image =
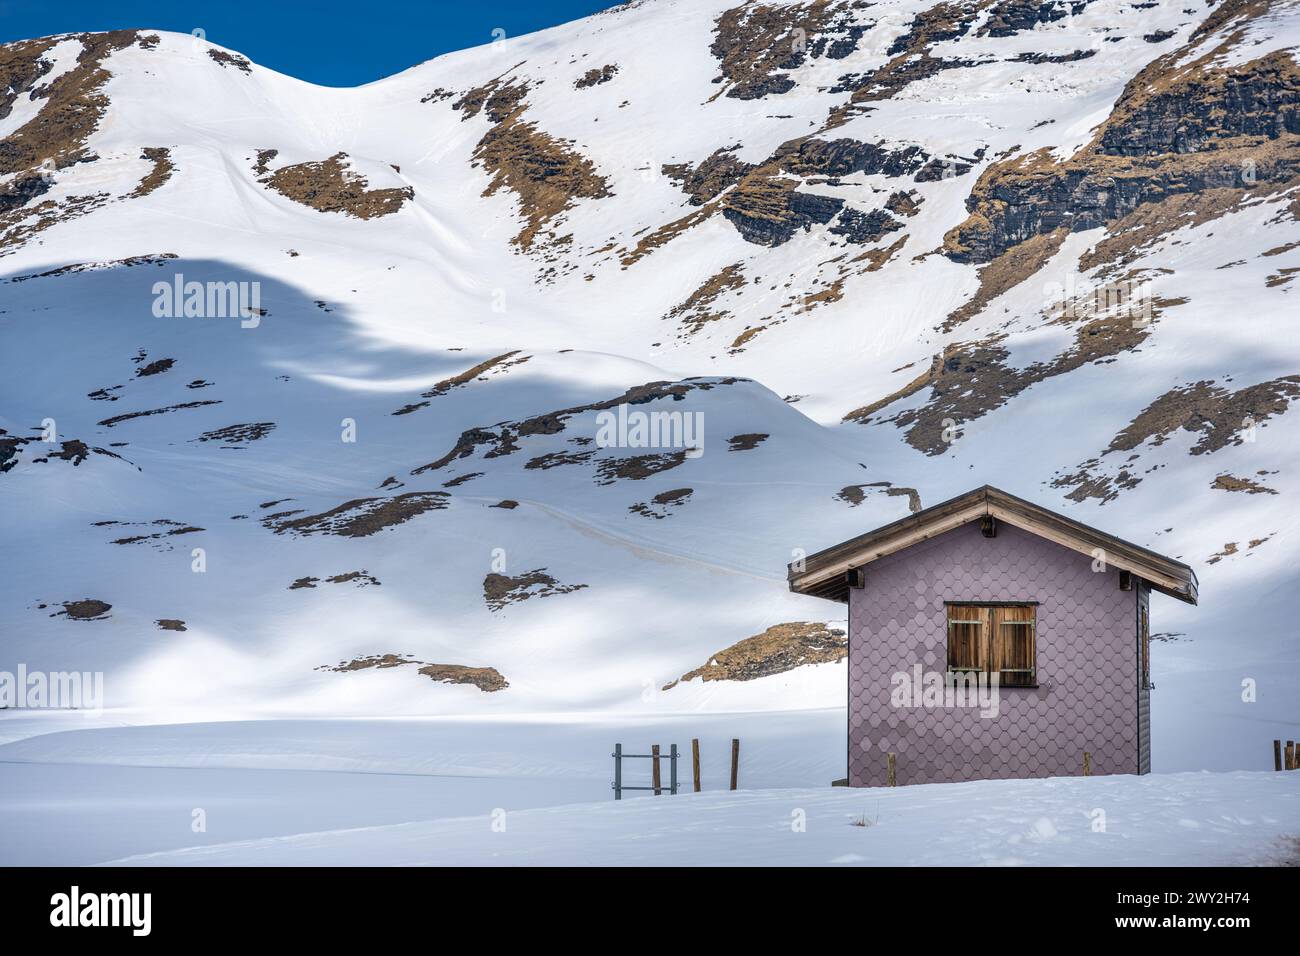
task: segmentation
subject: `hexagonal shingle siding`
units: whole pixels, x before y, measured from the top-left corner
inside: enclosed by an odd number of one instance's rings
[[[849,589],[849,717],[848,773],[850,786],[881,786],[887,783],[887,752],[895,752],[897,784],[1082,774],[1084,751],[1090,752],[1093,774],[1139,773],[1137,604],[1140,588],[1122,592],[1117,568],[1094,571],[1089,557],[999,521],[995,538],[984,538],[976,521],[867,564],[863,589]],[[947,658],[946,601],[1038,602],[1036,662],[1038,688],[999,687],[997,716],[983,718],[978,707],[893,705],[896,675],[946,671]]]

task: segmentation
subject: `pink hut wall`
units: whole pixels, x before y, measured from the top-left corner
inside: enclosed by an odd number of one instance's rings
[[[897,784],[1082,774],[1083,751],[1090,751],[1093,774],[1139,773],[1137,589],[1121,592],[1116,568],[1094,573],[1091,558],[999,521],[996,537],[984,538],[975,522],[866,565],[864,589],[850,589],[848,774],[851,787],[885,785],[888,751],[896,754]],[[998,717],[984,719],[975,708],[898,707],[891,704],[892,676],[921,664],[925,671],[945,672],[947,628],[944,601],[1037,601],[1037,688],[1000,688]]]

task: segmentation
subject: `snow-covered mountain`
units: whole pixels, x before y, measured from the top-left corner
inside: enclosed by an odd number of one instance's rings
[[[1295,730],[1299,459],[1300,337],[1296,336],[1300,261],[1300,6],[1295,0],[1035,0],[776,2],[642,0],[572,24],[454,54],[357,89],[316,88],[195,37],[143,30],[53,37],[0,46],[0,478],[2,667],[104,672],[107,705],[154,717],[619,712],[816,708],[843,704],[842,607],[787,593],[784,566],[797,557],[987,482],[1195,566],[1202,606],[1154,602],[1155,769],[1263,766],[1273,738]],[[608,446],[600,432],[619,411],[673,413],[692,439],[666,447]]]

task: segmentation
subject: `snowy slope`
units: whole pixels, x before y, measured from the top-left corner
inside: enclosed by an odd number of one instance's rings
[[[1300,775],[1268,772],[1193,773],[983,782],[848,791],[825,786],[842,765],[843,712],[810,710],[799,713],[692,714],[644,719],[588,713],[533,719],[432,718],[259,721],[89,729],[45,714],[45,733],[0,746],[6,786],[0,794],[0,823],[10,835],[0,852],[5,864],[74,865],[126,862],[143,865],[561,865],[828,865],[1272,865],[1294,859]],[[703,793],[693,794],[684,764],[678,796],[628,792],[620,804],[610,800],[610,744],[621,740],[629,751],[655,742],[685,746],[692,735],[701,739]],[[739,791],[726,792],[730,737],[742,735]],[[626,767],[625,783],[646,784],[649,767]]]
[[[308,833],[134,856],[111,862],[115,865],[176,866],[283,865],[507,865],[762,866],[777,863],[807,866],[1181,866],[1276,865],[1297,855],[1292,831],[1298,798],[1292,775],[1237,772],[968,782],[870,791],[777,789],[739,793],[710,793],[623,804],[609,802],[540,808],[377,827]]]
[[[1201,581],[1201,608],[1154,602],[1154,730],[1156,770],[1263,767],[1272,737],[1295,736],[1297,487],[1295,271],[1300,265],[1294,177],[1297,4],[1077,2],[1036,20],[1018,3],[737,4],[658,0],[441,58],[355,90],[315,88],[190,36],[146,32],[4,47],[9,90],[0,110],[0,342],[7,368],[0,385],[0,477],[2,669],[104,671],[107,706],[134,721],[343,715],[637,713],[824,708],[843,702],[843,663],[815,664],[750,681],[671,682],[733,643],[781,622],[843,620],[843,608],[785,592],[787,561],[907,513],[909,496],[867,486],[856,506],[841,490],[886,481],[930,505],[986,481],[1193,564]],[[1005,253],[971,254],[969,214],[991,215],[997,188],[1026,188],[1000,165],[1035,155],[1041,183],[1088,162],[1099,129],[1133,130],[1121,105],[1194,77],[1209,116],[1224,75],[1234,82],[1272,56],[1273,136],[1221,130],[1150,160],[1159,175],[1202,186],[1062,234],[1025,227]],[[703,415],[703,455],[619,469],[619,462],[656,449],[596,448],[599,405],[652,382],[683,383],[631,408]],[[1060,318],[1059,309],[1100,275],[1146,280],[1156,319],[1136,334]],[[155,282],[258,282],[258,320],[157,316]],[[418,674],[421,664],[493,668],[510,686],[495,691]],[[70,102],[99,112],[95,124],[38,134],[28,123]],[[327,515],[345,505],[345,520],[385,507],[420,511],[343,534]],[[337,672],[320,668],[390,653],[420,663]],[[1194,164],[1252,160],[1228,186]],[[112,605],[94,621],[58,613],[83,598]],[[493,606],[487,577],[521,578],[521,588]],[[1257,682],[1257,702],[1242,702],[1242,680]]]

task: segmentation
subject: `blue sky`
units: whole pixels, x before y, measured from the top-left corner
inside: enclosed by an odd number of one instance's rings
[[[208,40],[241,52],[259,64],[299,78],[326,85],[351,86],[387,76],[442,53],[491,42],[494,29],[501,28],[510,36],[531,32],[588,15],[616,4],[607,0],[489,0],[394,2],[351,0],[224,0],[220,2],[170,2],[166,0],[0,0],[0,43],[58,33],[146,27],[187,33],[202,27]]]

